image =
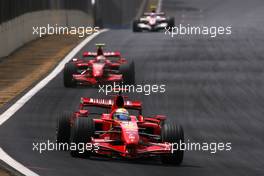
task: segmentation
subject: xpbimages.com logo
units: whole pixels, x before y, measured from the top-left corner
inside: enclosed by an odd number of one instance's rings
[[[185,35],[200,35],[209,36],[212,38],[214,38],[223,35],[231,35],[232,33],[232,26],[191,26],[190,24],[184,25],[180,24],[177,26],[169,27],[165,27],[165,35],[167,35],[173,38],[174,36]]]
[[[41,154],[47,151],[69,151],[67,150],[74,151],[78,151],[78,153],[83,153],[86,151],[95,151],[99,150],[99,146],[96,142],[95,144],[89,143],[74,143],[72,142],[68,144],[69,143],[59,143],[53,142],[49,140],[42,142],[33,142],[32,145],[32,151],[33,151],[37,152]]]
[[[149,95],[153,93],[165,93],[166,91],[166,85],[162,84],[154,84],[152,85],[148,84],[140,85],[142,84],[132,85],[128,85],[118,84],[114,82],[113,85],[99,85],[99,88],[98,93],[104,93],[107,95],[110,93],[118,93],[120,90],[129,93],[141,93],[145,95]]]
[[[212,154],[214,154],[218,152],[225,151],[231,151],[232,149],[232,143],[230,142],[205,142],[207,141],[201,142],[191,142],[188,138],[187,142],[180,141],[179,143],[170,143],[171,151],[171,153],[173,153],[179,150],[184,151],[199,151],[208,152]]]
[[[70,26],[72,27],[64,26],[60,26],[57,24],[53,25],[47,24],[47,26],[33,26],[32,28],[33,30],[32,34],[35,35],[39,35],[37,36],[42,37],[46,35],[78,35],[78,37],[82,38],[88,35],[99,32],[99,27],[81,26],[75,27],[77,26]]]

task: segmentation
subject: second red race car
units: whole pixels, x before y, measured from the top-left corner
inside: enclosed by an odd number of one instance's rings
[[[120,52],[104,52],[103,49],[104,44],[96,44],[97,48],[97,52],[83,52],[83,59],[75,58],[69,62],[65,64],[64,71],[64,79],[63,77],[65,87],[74,87],[77,85],[91,85],[106,84],[110,84],[114,82],[121,82],[128,85],[131,85],[135,83],[135,66],[133,61],[129,62],[124,58],[122,58]]]
[[[179,147],[184,141],[184,133],[182,127],[175,123],[170,123],[167,121],[165,116],[159,115],[151,117],[146,117],[142,115],[142,105],[140,101],[128,101],[125,96],[120,94],[111,99],[81,98],[80,109],[72,114],[67,113],[62,115],[58,118],[57,135],[57,143],[83,144],[96,145],[98,150],[93,149],[83,152],[77,149],[69,151],[73,157],[94,156],[108,156],[116,158],[124,158],[128,159],[156,157],[160,157],[162,162],[168,164],[173,164],[178,165],[182,163],[183,159],[184,151],[179,149]],[[91,108],[98,108],[105,111],[103,112],[92,112]],[[177,149],[175,150],[175,145],[177,145]]]

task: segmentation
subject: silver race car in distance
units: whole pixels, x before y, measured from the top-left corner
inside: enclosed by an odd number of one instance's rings
[[[158,12],[152,12],[148,13],[144,13],[143,16],[138,19],[133,21],[133,32],[151,31],[157,31],[164,30],[165,27],[170,27],[171,29],[174,25],[174,17],[167,17],[166,18],[165,13],[161,12],[157,13]]]

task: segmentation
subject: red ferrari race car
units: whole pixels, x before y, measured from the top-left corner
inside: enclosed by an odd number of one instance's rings
[[[184,152],[183,150],[175,149],[173,145],[179,146],[184,140],[184,133],[182,127],[173,123],[167,122],[166,117],[161,115],[157,115],[153,117],[144,117],[142,114],[142,105],[140,101],[131,101],[126,99],[128,98],[120,94],[111,99],[81,98],[80,109],[76,112],[72,114],[63,114],[58,118],[57,131],[57,142],[60,143],[88,144],[97,146],[97,150],[90,150],[83,152],[77,150],[71,150],[71,155],[74,157],[104,156],[109,156],[113,158],[124,158],[128,159],[156,157],[160,157],[162,162],[168,164],[173,164],[178,165],[182,163]],[[95,107],[106,112],[100,113],[96,113],[89,110]],[[134,112],[133,116],[130,113]]]
[[[135,69],[134,62],[129,62],[124,58],[122,58],[120,52],[104,52],[103,49],[104,44],[96,44],[97,48],[97,52],[83,52],[83,59],[75,58],[69,62],[65,64],[64,71],[64,87],[73,87],[77,85],[90,85],[107,84],[115,82],[122,82],[126,84],[130,85],[135,83]]]

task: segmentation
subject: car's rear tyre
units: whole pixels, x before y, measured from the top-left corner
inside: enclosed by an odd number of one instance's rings
[[[165,122],[161,130],[161,136],[162,142],[166,142],[173,143],[176,145],[178,145],[178,150],[172,151],[174,152],[166,155],[162,155],[161,158],[162,163],[166,164],[170,164],[179,165],[182,163],[184,154],[184,151],[179,149],[180,147],[180,143],[183,143],[184,141],[184,132],[182,127],[174,123],[169,123]]]
[[[135,65],[133,61],[132,62],[121,65],[119,69],[120,69],[120,73],[122,74],[123,78],[123,83],[126,85],[131,85],[135,84]]]
[[[174,17],[170,17],[168,20],[168,27],[173,28],[175,25],[175,21]]]
[[[64,79],[64,86],[67,87],[74,87],[76,85],[76,81],[73,78],[73,74],[76,74],[77,72],[77,68],[75,64],[71,62],[69,62],[65,64],[63,77]]]
[[[95,126],[94,122],[92,118],[82,117],[80,117],[76,119],[72,128],[71,129],[71,144],[78,146],[78,145],[82,145],[85,147],[86,144],[90,142],[91,142],[91,137],[93,137],[94,136]],[[71,150],[70,152],[71,156],[76,157],[89,157],[92,151],[84,150],[86,151],[80,150],[77,147],[76,150]]]
[[[141,32],[141,30],[138,26],[139,21],[138,20],[134,20],[132,25],[133,31],[134,32]]]
[[[70,125],[70,121],[71,113],[69,112],[63,112],[62,114],[58,115],[57,124],[56,132],[57,134],[57,143],[67,143],[68,145],[70,138],[70,132],[71,128]]]

